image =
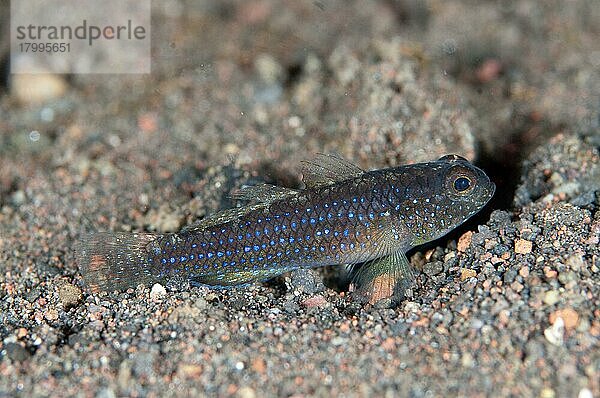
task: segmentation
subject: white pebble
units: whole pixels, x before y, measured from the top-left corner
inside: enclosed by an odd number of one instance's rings
[[[561,317],[557,317],[553,325],[547,328],[544,332],[545,337],[550,343],[554,345],[559,346],[563,344],[564,334],[564,321]]]
[[[150,294],[150,299],[154,301],[159,300],[165,297],[166,295],[166,290],[161,284],[157,283],[152,286]]]
[[[588,388],[585,388],[581,389],[578,395],[578,398],[593,398],[593,394],[592,394],[591,390],[587,389]]]
[[[13,74],[11,77],[11,91],[13,96],[20,102],[24,104],[33,104],[40,103],[52,100],[62,96],[66,93],[68,87],[66,82],[61,75],[49,74]]]

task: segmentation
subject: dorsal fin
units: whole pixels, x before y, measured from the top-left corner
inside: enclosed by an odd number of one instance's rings
[[[313,159],[306,161],[302,161],[303,182],[306,184],[307,188],[312,188],[332,184],[336,182],[358,177],[364,173],[364,170],[350,162],[342,158],[335,155],[318,153]]]
[[[222,224],[237,219],[254,210],[267,207],[268,205],[277,200],[297,195],[298,191],[293,189],[267,184],[260,184],[252,186],[245,186],[231,194],[231,198],[239,200],[245,200],[253,202],[253,204],[237,208],[227,209],[216,213],[182,228],[181,232],[186,233],[198,231],[205,229],[212,226]]]
[[[231,198],[239,200],[245,200],[253,202],[270,203],[277,200],[297,195],[298,191],[294,189],[268,184],[258,184],[260,185],[244,186],[231,194]]]
[[[186,226],[179,231],[182,233],[196,232],[215,225],[219,225],[239,218],[248,213],[254,210],[264,207],[269,204],[262,203],[236,208],[227,209],[210,215],[200,220]]]

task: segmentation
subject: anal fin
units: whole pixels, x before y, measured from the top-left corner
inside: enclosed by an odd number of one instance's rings
[[[360,300],[378,307],[391,307],[397,304],[404,296],[406,291],[412,284],[415,278],[415,275],[409,262],[405,254],[401,250],[388,255],[372,260],[352,271],[352,280],[353,294]]]
[[[203,275],[197,275],[190,277],[189,281],[192,286],[207,286],[220,288],[224,288],[234,286],[246,285],[255,282],[260,282],[268,280],[295,268],[289,267],[291,268],[279,268],[255,270],[241,270]]]

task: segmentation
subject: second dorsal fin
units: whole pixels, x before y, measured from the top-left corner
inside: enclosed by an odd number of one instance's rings
[[[267,207],[269,204],[277,200],[291,197],[297,195],[298,191],[293,189],[267,184],[260,184],[252,186],[246,186],[232,193],[231,198],[239,200],[246,200],[252,202],[252,204],[237,208],[228,209],[218,212],[185,227],[180,231],[183,233],[188,233],[202,230],[212,226],[219,225],[237,219],[250,212],[258,209]]]
[[[187,233],[200,231],[213,226],[222,224],[237,219],[254,210],[265,207],[264,203],[257,204],[236,208],[227,209],[210,215],[200,220],[186,226],[181,229],[180,233]]]
[[[297,195],[298,191],[294,189],[268,184],[258,184],[260,185],[245,186],[231,194],[232,199],[245,200],[253,202],[270,203],[277,200]]]
[[[336,182],[358,177],[364,173],[364,170],[350,162],[336,155],[326,154],[319,153],[315,158],[306,161],[302,161],[303,182],[306,184],[307,188],[312,188],[332,184]]]

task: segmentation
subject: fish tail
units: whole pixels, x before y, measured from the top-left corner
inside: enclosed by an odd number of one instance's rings
[[[122,290],[135,287],[140,284],[150,284],[158,281],[157,263],[152,252],[150,244],[162,236],[157,234],[141,233],[117,233],[104,232],[87,235],[75,245],[75,254],[77,263],[85,283],[92,292]]]

